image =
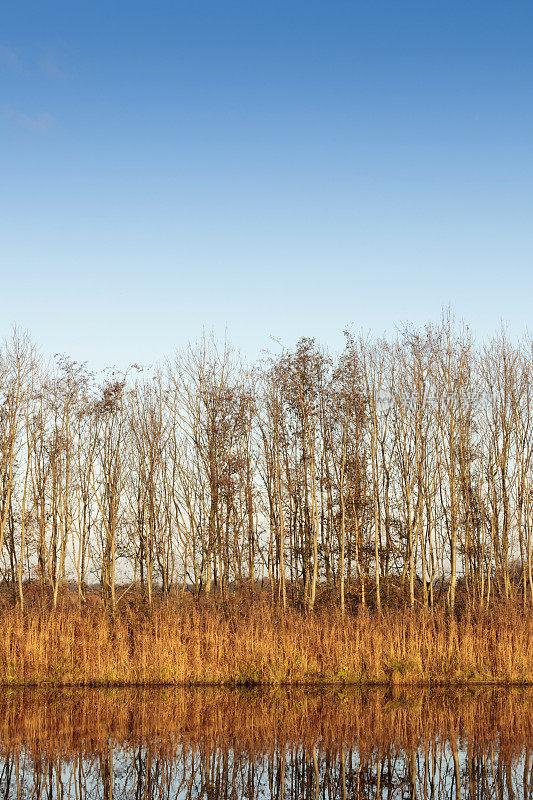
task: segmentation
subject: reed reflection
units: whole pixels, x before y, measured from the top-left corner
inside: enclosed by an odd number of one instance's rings
[[[0,699],[0,793],[3,798],[74,798],[78,800],[124,798],[142,800],[257,798],[323,800],[355,798],[468,798],[472,800],[533,797],[533,755],[532,750],[533,690],[485,691],[479,693],[409,692],[395,695],[382,690],[349,693],[319,692],[286,692],[253,694],[211,690],[164,692],[149,691],[104,693],[92,690],[80,694],[15,692]]]

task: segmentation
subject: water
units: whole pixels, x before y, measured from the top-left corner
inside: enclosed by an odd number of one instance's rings
[[[379,689],[354,690],[322,689],[233,690],[201,689],[169,689],[7,690],[0,698],[0,797],[73,800],[123,798],[143,800],[258,798],[328,798],[472,798],[533,798],[533,689],[481,689],[466,691]]]

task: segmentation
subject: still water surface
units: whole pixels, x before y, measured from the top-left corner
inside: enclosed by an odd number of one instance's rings
[[[135,798],[139,800],[193,798],[220,800],[231,798],[388,798],[533,798],[533,689],[480,689],[467,691],[378,689],[354,690],[323,689],[231,690],[197,688],[168,690],[138,689],[48,691],[5,689],[0,698],[0,798],[35,798],[41,800]]]

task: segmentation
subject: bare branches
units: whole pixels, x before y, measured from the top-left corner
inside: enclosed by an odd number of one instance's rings
[[[358,339],[347,332],[344,350],[333,358],[310,337],[251,369],[225,341],[222,345],[206,337],[177,355],[173,361],[145,378],[137,369],[111,374],[100,385],[85,366],[60,355],[52,367],[43,368],[28,337],[16,333],[0,347],[0,570],[22,608],[26,581],[36,580],[54,608],[74,586],[81,605],[96,580],[104,603],[113,610],[134,586],[150,607],[155,593],[202,592],[225,600],[237,586],[254,593],[267,572],[272,601],[286,607],[291,599],[311,611],[317,602],[338,602],[343,613],[347,608],[401,604],[428,609],[445,602],[450,612],[520,597],[525,605],[533,602],[533,382],[533,351],[530,343],[512,344],[504,332],[477,348],[469,332],[446,313],[439,324],[400,332],[394,340]]]

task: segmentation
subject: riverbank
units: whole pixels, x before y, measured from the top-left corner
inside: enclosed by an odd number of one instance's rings
[[[338,611],[324,609],[311,615],[291,608],[285,613],[260,598],[251,603],[234,602],[228,607],[192,602],[157,603],[150,611],[137,602],[119,608],[113,618],[95,602],[79,609],[73,605],[53,612],[35,603],[22,612],[4,605],[1,614],[3,635],[0,639],[0,683],[31,685],[130,685],[224,684],[228,685],[327,684],[455,685],[480,683],[533,684],[533,615],[517,606],[451,618],[442,613],[387,611],[381,615],[367,610],[342,617]]]

